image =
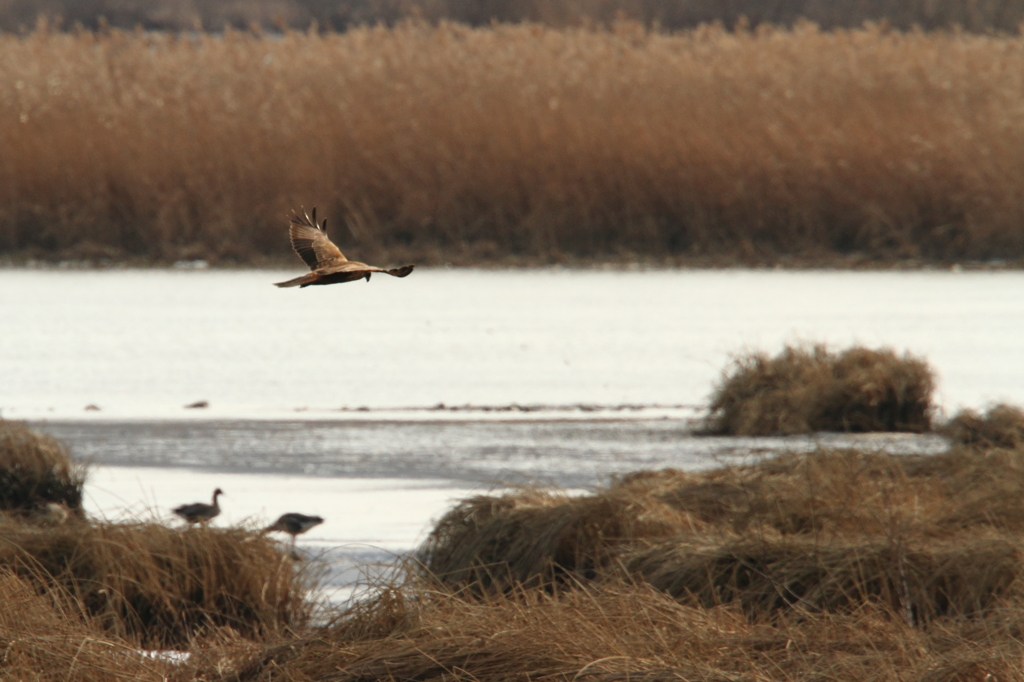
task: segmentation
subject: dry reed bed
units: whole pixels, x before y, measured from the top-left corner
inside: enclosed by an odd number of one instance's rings
[[[927,361],[906,353],[901,356],[889,348],[875,349],[853,346],[841,351],[832,351],[823,344],[788,345],[775,357],[759,352],[738,356],[724,371],[710,398],[709,412],[702,428],[704,433],[720,435],[786,435],[824,431],[845,432],[897,431],[922,432],[931,430],[935,376]]]
[[[862,26],[864,22],[884,20],[906,30],[918,25],[928,30],[958,26],[971,31],[1000,31],[1014,33],[1024,19],[1024,3],[1020,0],[902,0],[896,4],[889,0],[779,0],[768,4],[760,0],[736,0],[726,3],[710,0],[502,0],[260,0],[205,0],[201,4],[184,0],[23,0],[0,5],[0,30],[18,32],[32,29],[41,14],[67,29],[79,24],[96,29],[106,20],[110,25],[131,30],[139,26],[147,30],[193,31],[199,26],[216,31],[227,25],[244,30],[254,25],[273,31],[285,25],[303,31],[315,22],[322,28],[341,30],[360,25],[392,24],[415,16],[434,22],[445,20],[480,26],[498,22],[538,22],[554,26],[581,25],[596,22],[610,24],[621,17],[676,30],[719,21],[730,27],[747,19],[754,26],[765,22],[784,26],[807,18],[826,28]]]
[[[0,35],[0,253],[19,257],[253,260],[287,256],[284,215],[295,206],[317,206],[331,221],[340,245],[373,260],[490,261],[633,258],[714,263],[739,262],[1020,259],[1024,254],[1024,159],[1016,151],[1024,141],[1024,37],[889,32],[874,28],[824,33],[809,26],[735,34],[710,27],[671,36],[622,22],[609,31],[507,25],[482,29],[410,23],[338,34],[261,37],[239,33],[191,38],[115,33]]]

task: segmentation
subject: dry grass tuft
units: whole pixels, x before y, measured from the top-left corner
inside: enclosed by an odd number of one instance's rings
[[[81,515],[82,492],[86,476],[85,467],[71,459],[66,447],[56,439],[32,430],[22,423],[0,420],[0,511],[11,512],[26,515],[39,510],[49,503],[61,504],[74,513]]]
[[[591,579],[611,555],[613,548],[621,542],[663,537],[674,532],[683,522],[679,514],[657,500],[634,495],[609,494],[574,498],[558,493],[525,489],[499,497],[478,496],[462,502],[441,518],[419,552],[419,559],[430,573],[451,584],[478,584],[484,587],[513,584],[536,585],[560,579],[567,573]]]
[[[684,608],[651,590],[609,585],[599,592],[581,591],[549,594],[539,590],[518,590],[508,595],[493,595],[479,599],[461,597],[449,592],[423,592],[412,586],[386,589],[376,600],[310,638],[271,649],[238,672],[239,682],[283,678],[353,680],[381,679],[440,680],[617,679],[641,661],[650,673],[667,667],[665,638],[676,638],[682,628],[676,619]],[[349,638],[353,622],[386,622],[390,627],[375,629],[371,637]],[[736,622],[729,614],[705,616],[687,609],[687,616],[697,615],[706,627]],[[671,624],[668,634],[658,631]],[[652,675],[629,679],[655,679]]]
[[[259,639],[305,623],[312,607],[306,596],[307,586],[291,560],[271,541],[247,529],[192,529],[181,531],[150,523],[123,524],[72,522],[58,528],[42,530],[27,526],[4,526],[0,546],[0,566],[15,573],[41,591],[66,604],[68,612],[80,611],[111,634],[148,647],[184,647],[200,633],[217,628],[230,628],[246,638]]]
[[[1024,37],[949,32],[901,34],[877,27],[825,32],[803,23],[790,30],[727,31],[713,26],[670,35],[622,21],[604,31],[523,25],[480,28],[407,22],[391,28],[357,28],[342,34],[180,36],[124,32],[0,34],[0,254],[23,259],[124,260],[290,261],[285,218],[297,205],[319,206],[340,246],[374,262],[552,262],[562,260],[639,260],[709,264],[1024,260],[1024,130],[1024,91],[1011,75],[1024,72]]]
[[[745,538],[714,546],[683,536],[621,556],[625,570],[684,602],[708,606],[737,603],[755,619],[785,608],[805,612],[853,612],[869,603],[882,604],[914,622],[931,620],[942,615],[969,616],[993,610],[1004,596],[1019,597],[1024,544],[1018,539],[964,535],[942,540],[898,537],[873,539],[855,538],[825,543],[819,537]]]
[[[962,410],[942,426],[939,431],[956,443],[987,448],[995,447],[1013,449],[1024,445],[1024,410],[1015,406],[1001,403],[989,407],[982,416],[972,409]]]
[[[719,435],[786,435],[824,431],[852,432],[889,431],[923,432],[930,429],[935,375],[926,362],[908,354],[900,356],[890,349],[874,350],[856,346],[840,352],[831,352],[822,344],[810,346],[788,346],[777,356],[755,353],[737,358],[724,374],[712,395],[704,432]]]
[[[649,586],[608,581],[567,591],[521,590],[478,598],[412,584],[390,588],[312,636],[280,643],[216,679],[243,682],[328,679],[338,682],[375,679],[474,681],[575,680],[593,682],[696,680],[742,682],[772,679],[801,679],[859,682],[863,680],[941,682],[1017,679],[1024,671],[1019,611],[998,611],[982,619],[938,618],[927,629],[910,626],[889,608],[866,605],[850,614],[800,613],[758,622],[729,607],[706,608],[681,604]],[[355,623],[369,636],[349,637]]]
[[[486,592],[521,585],[550,587],[623,576],[648,582],[685,602],[705,606],[736,603],[755,618],[783,609],[816,612],[854,611],[867,603],[881,604],[913,621],[990,612],[1000,600],[1019,597],[1024,525],[1024,451],[956,449],[939,456],[904,456],[831,450],[779,456],[753,464],[690,474],[673,470],[633,474],[592,495],[576,498],[534,491],[467,500],[440,521],[421,552],[425,573],[447,585]]]
[[[170,664],[149,658],[128,643],[105,634],[95,622],[74,612],[63,611],[60,601],[36,592],[32,585],[7,570],[0,570],[0,657],[0,677],[7,680],[31,680],[35,682],[97,682],[101,680],[131,680],[137,682],[165,682],[174,667]]]

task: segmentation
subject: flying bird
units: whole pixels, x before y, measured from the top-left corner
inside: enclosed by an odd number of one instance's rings
[[[225,493],[218,487],[213,494],[213,504],[199,503],[188,504],[180,506],[172,510],[174,514],[180,517],[190,524],[198,523],[205,524],[220,514],[220,509],[218,501],[218,496]]]
[[[274,284],[279,287],[304,287],[312,285],[323,285],[348,282],[365,278],[368,283],[373,272],[381,272],[397,277],[405,277],[413,271],[414,265],[387,270],[355,261],[349,261],[340,250],[326,235],[326,219],[318,226],[315,207],[311,217],[303,211],[302,216],[294,211],[290,223],[289,234],[292,248],[310,268],[311,273],[283,282]]]

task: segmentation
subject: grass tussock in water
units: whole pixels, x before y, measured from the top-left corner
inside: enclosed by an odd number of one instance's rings
[[[24,516],[30,516],[43,510],[47,502],[62,505],[73,513],[81,515],[82,493],[86,475],[85,466],[72,460],[66,447],[56,439],[30,429],[22,423],[0,420],[0,512],[12,513]]]
[[[272,541],[244,528],[178,530],[153,523],[101,523],[69,522],[61,527],[45,529],[9,524],[0,529],[0,567],[17,574],[38,589],[81,610],[110,634],[133,640],[147,647],[183,647],[202,630],[225,626],[250,639],[262,639],[289,626],[301,626],[309,616],[311,605],[306,596],[308,585],[292,561]]]
[[[786,435],[824,431],[845,432],[895,431],[923,432],[930,429],[933,409],[934,373],[926,361],[907,354],[900,356],[890,349],[875,350],[857,346],[836,353],[821,344],[810,346],[787,346],[775,357],[760,352],[738,357],[724,372],[710,399],[709,413],[702,431],[717,435]]]
[[[987,408],[983,415],[972,409],[963,409],[940,427],[940,432],[954,442],[988,448],[1017,448],[1024,445],[1024,410],[1016,406],[1000,403]]]
[[[342,34],[180,36],[113,32],[0,35],[0,254],[47,259],[254,262],[289,259],[285,216],[300,205],[319,207],[340,247],[372,262],[548,262],[573,259],[711,263],[948,262],[1024,259],[1024,159],[1015,151],[1024,145],[1024,93],[1008,75],[1024,71],[1024,37],[952,33],[894,33],[878,27],[824,32],[810,26],[732,33],[715,27],[668,35],[622,21],[607,31],[522,25],[479,28],[411,22],[391,28],[358,28]]]

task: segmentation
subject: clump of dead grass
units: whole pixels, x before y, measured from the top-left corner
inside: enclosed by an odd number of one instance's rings
[[[451,584],[478,584],[484,587],[512,584],[536,585],[559,579],[567,573],[591,579],[609,557],[614,547],[621,542],[661,537],[678,529],[684,522],[674,510],[656,500],[634,495],[618,495],[613,492],[603,495],[577,497],[536,489],[524,489],[498,497],[479,496],[463,501],[439,520],[419,552],[419,559],[430,573]]]
[[[940,427],[939,431],[956,443],[987,448],[995,447],[1013,449],[1024,445],[1024,410],[1016,406],[1000,403],[990,406],[983,415],[972,409],[963,409]]]
[[[652,586],[613,580],[566,590],[521,589],[502,594],[472,596],[415,583],[387,587],[370,600],[341,613],[337,621],[310,636],[282,642],[214,679],[248,681],[331,679],[337,682],[374,679],[497,681],[528,680],[609,682],[631,680],[702,680],[732,682],[771,679],[807,679],[858,682],[865,680],[950,682],[969,679],[1012,679],[1024,672],[1019,610],[997,610],[979,619],[937,618],[927,629],[911,626],[888,607],[865,605],[852,613],[788,613],[771,620],[751,620],[736,607],[684,605]]]
[[[856,538],[827,542],[812,536],[791,536],[783,538],[740,538],[733,542],[711,546],[688,537],[670,539],[651,547],[641,548],[620,558],[626,571],[681,600],[707,606],[736,603],[755,618],[784,609],[814,612],[852,612],[869,603],[883,604],[912,621],[931,620],[940,615],[968,616],[991,611],[1008,594],[1018,598],[1024,544],[1018,539],[964,535],[942,540],[900,537]]]
[[[872,350],[858,345],[836,353],[821,344],[787,347],[772,358],[763,352],[739,356],[724,372],[710,399],[709,413],[701,432],[719,435],[786,435],[824,431],[853,432],[884,431],[926,432],[931,426],[934,374],[926,361],[908,354],[898,355],[891,349]]]
[[[245,528],[176,530],[154,523],[72,523],[44,530],[28,526],[5,526],[0,551],[0,566],[28,581],[38,590],[66,603],[69,611],[79,610],[109,633],[149,647],[184,647],[199,633],[216,628],[229,628],[248,639],[260,639],[306,623],[313,607],[306,593],[310,585],[289,557],[270,540]]]
[[[130,643],[106,633],[96,622],[80,612],[67,610],[68,604],[47,594],[40,594],[32,584],[5,568],[0,570],[0,663],[0,677],[7,680],[31,680],[35,682],[97,682],[101,680],[132,680],[136,682],[165,682],[174,669],[171,664],[146,656]]]
[[[40,509],[48,503],[54,503],[62,505],[74,513],[81,514],[82,492],[86,477],[86,470],[83,465],[72,460],[66,447],[56,439],[32,430],[23,423],[0,420],[0,511],[27,514]]]
[[[844,450],[782,455],[753,464],[695,473],[670,470],[632,474],[593,494],[574,498],[535,491],[477,497],[460,505],[440,521],[421,552],[424,573],[444,584],[485,592],[521,585],[548,587],[625,576],[647,582],[684,601],[706,606],[737,603],[757,618],[781,609],[830,612],[855,610],[867,603],[883,604],[911,620],[986,613],[1002,598],[1017,598],[1022,578],[1024,511],[1018,501],[1024,492],[1024,451],[957,449],[936,456],[902,456]]]

